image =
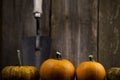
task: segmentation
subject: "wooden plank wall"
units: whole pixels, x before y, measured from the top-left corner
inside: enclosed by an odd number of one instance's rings
[[[2,44],[1,46],[2,42],[2,36],[1,38],[2,34],[2,0],[0,0],[0,72],[2,67],[1,66],[2,62],[1,58],[2,58],[1,54],[2,52],[2,48],[1,50]],[[0,75],[0,77],[1,77],[1,76]]]
[[[100,30],[99,28],[100,36],[99,41],[100,41],[99,45],[100,49],[99,56],[100,54],[100,62],[104,64],[107,69],[111,67],[120,67],[120,60],[119,62],[120,54],[120,0],[100,0],[99,5],[100,5],[99,16],[99,24]]]
[[[107,69],[113,66],[120,66],[119,59],[120,55],[119,44],[120,35],[119,29],[120,29],[119,25],[120,17],[119,13],[120,7],[120,1],[118,0],[99,0],[99,11],[98,10],[98,0],[48,0],[43,0],[43,14],[41,18],[41,26],[42,32],[40,33],[44,36],[49,36],[50,34],[52,39],[51,52],[51,56],[49,57],[54,57],[56,51],[60,51],[62,54],[64,58],[71,60],[74,64],[76,67],[80,62],[88,60],[88,56],[89,54],[93,54],[95,56],[95,60],[97,60],[97,26],[99,26],[99,54],[98,56],[99,60],[105,67]],[[0,56],[2,56],[1,61],[2,59],[2,67],[6,66],[7,65],[16,65],[18,64],[16,52],[17,49],[21,49],[21,45],[22,41],[23,38],[28,37],[35,36],[36,30],[35,25],[35,21],[32,13],[33,9],[33,0],[3,0],[2,5],[3,3],[2,10],[2,14],[0,14],[0,18],[2,17],[2,21],[0,19],[0,22],[2,22],[2,27],[0,29],[1,30],[0,35],[2,39],[2,42],[0,42],[1,50]],[[50,1],[51,1],[51,8],[50,6]],[[98,17],[98,12],[99,12],[99,16]]]
[[[2,53],[0,53],[0,56],[2,56],[1,61],[2,59],[2,67],[6,66],[7,65],[17,65],[18,63],[18,62],[16,51],[16,50],[19,49],[21,50],[23,37],[24,38],[29,37],[32,37],[36,35],[36,27],[35,20],[33,16],[33,0],[3,0],[3,8],[1,9],[0,10],[2,10],[2,15],[3,13],[2,18],[3,16],[2,23],[2,35],[0,34],[2,38],[2,43],[1,45]],[[45,27],[43,29],[41,26],[41,28],[43,32],[42,33],[41,31],[42,35],[47,36],[49,35],[49,4],[50,0],[44,0],[43,3],[43,13],[44,13],[41,18],[42,19],[41,22],[42,24],[41,25]]]
[[[33,23],[34,23],[33,17],[31,12],[32,12],[32,0],[8,0],[10,1],[6,0],[3,0],[3,20],[2,18],[3,22],[2,25],[3,27],[2,32],[3,30],[2,39],[3,39],[2,44],[3,42],[2,47],[2,57],[3,63],[2,63],[4,66],[9,65],[17,65],[18,63],[18,61],[16,51],[17,49],[21,49],[21,44],[22,38],[25,36],[29,36],[35,34],[35,28]],[[32,27],[29,27],[30,26]],[[23,35],[24,33],[24,36]]]
[[[77,66],[80,62],[88,60],[88,56],[89,54],[93,54],[96,58],[96,36],[97,18],[97,1],[95,0],[60,0],[52,0],[52,26],[52,48],[53,54],[54,56],[56,51],[60,51],[62,53],[63,57],[70,60]]]

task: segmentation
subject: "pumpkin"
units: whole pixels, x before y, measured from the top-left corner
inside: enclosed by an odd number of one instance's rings
[[[61,57],[61,53],[57,52],[57,59],[48,59],[41,64],[40,71],[40,76],[41,80],[74,80],[75,73],[75,69],[73,64],[68,60],[66,59],[62,59]]]
[[[118,67],[113,67],[109,69],[108,68],[107,75],[107,80],[120,80],[120,68]]]
[[[39,73],[37,69],[33,66],[5,66],[7,67],[3,68],[2,73],[2,80],[39,80]]]
[[[21,65],[17,66],[5,66],[7,67],[3,68],[1,74],[2,72],[2,80],[39,80],[39,71],[35,68],[37,67],[31,66],[24,66],[22,65],[21,56],[20,57],[21,54],[19,50],[17,50],[18,54],[18,56],[19,64]]]
[[[87,61],[83,62],[80,64],[79,65],[76,70],[76,72],[77,80],[104,80],[106,75],[106,72],[103,66],[103,65],[98,62],[95,62],[93,59],[93,55],[89,55],[89,57],[90,61]]]

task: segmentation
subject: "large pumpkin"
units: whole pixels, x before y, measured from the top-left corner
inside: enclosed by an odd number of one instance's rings
[[[39,73],[35,67],[31,66],[8,66],[4,68],[3,67],[2,74],[2,80],[39,80]]]
[[[77,80],[104,80],[104,79],[106,75],[105,69],[104,69],[103,65],[97,62],[93,61],[93,56],[91,55],[89,56],[90,60],[90,61],[83,62],[77,67],[76,72]]]
[[[120,67],[114,67],[110,68],[107,72],[107,80],[120,80]]]
[[[74,80],[75,73],[75,69],[73,65],[70,61],[65,59],[61,59],[61,54],[59,53],[57,53],[57,59],[49,59],[42,63],[41,67],[40,68],[40,76],[41,80]]]

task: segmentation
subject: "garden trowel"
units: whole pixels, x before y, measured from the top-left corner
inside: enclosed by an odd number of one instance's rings
[[[26,65],[30,65],[38,67],[36,68],[39,69],[41,63],[48,58],[49,58],[50,51],[51,39],[49,36],[45,37],[45,36],[40,35],[40,24],[39,26],[41,13],[38,9],[38,11],[34,11],[34,15],[36,22],[36,36],[28,37],[24,38],[22,43],[22,47],[23,59],[23,64]]]

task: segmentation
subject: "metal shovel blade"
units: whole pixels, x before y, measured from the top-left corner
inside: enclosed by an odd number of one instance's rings
[[[37,69],[39,69],[41,63],[45,60],[49,58],[50,53],[50,49],[51,41],[50,37],[45,37],[41,36],[40,39],[40,50],[37,50],[36,52],[36,37],[35,36],[33,37],[28,37],[23,39],[22,45],[23,59],[23,64],[25,65],[29,65],[36,66]]]

